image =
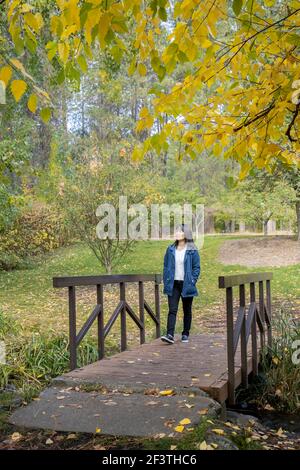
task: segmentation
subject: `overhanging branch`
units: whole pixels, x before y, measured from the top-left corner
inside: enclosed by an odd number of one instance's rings
[[[293,138],[291,134],[291,131],[297,116],[299,112],[300,104],[299,102],[296,106],[294,111],[293,112],[293,117],[287,129],[285,134],[291,142],[295,142],[299,140],[297,138]]]

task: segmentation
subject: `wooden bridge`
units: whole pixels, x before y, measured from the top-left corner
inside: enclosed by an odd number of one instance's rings
[[[253,273],[249,274],[219,277],[219,287],[226,290],[226,306],[227,330],[222,334],[192,334],[189,343],[182,343],[178,337],[172,346],[160,341],[160,290],[161,276],[157,274],[145,275],[97,276],[54,278],[54,287],[68,288],[69,297],[70,361],[70,371],[55,379],[49,388],[43,391],[38,399],[16,410],[9,418],[9,422],[20,427],[52,429],[58,431],[66,431],[95,433],[99,428],[103,434],[137,436],[174,435],[175,426],[180,420],[188,418],[192,426],[199,424],[203,415],[215,418],[226,403],[235,404],[235,390],[241,383],[247,388],[249,376],[257,375],[261,349],[266,343],[271,344],[271,294],[270,289],[271,273]],[[96,306],[78,333],[76,327],[76,290],[81,286],[94,286],[96,291]],[[96,320],[97,327],[99,361],[77,369],[77,348]],[[105,356],[105,341],[118,317],[121,325],[121,352],[109,357]],[[106,284],[118,284],[120,296],[118,304],[106,323],[104,322],[105,306],[103,291]],[[127,316],[131,317],[139,330],[140,346],[127,349]],[[130,305],[126,289],[128,283],[138,283],[138,313]],[[154,322],[156,339],[145,343],[146,314]],[[154,285],[154,302],[147,302],[144,293],[144,285],[147,281]],[[234,298],[235,289],[238,289],[238,299]]]
[[[68,288],[69,302],[70,368],[70,372],[62,376],[61,380],[67,383],[76,384],[83,383],[121,386],[129,388],[160,388],[202,390],[221,403],[226,401],[230,404],[235,404],[235,390],[241,384],[247,388],[249,376],[257,375],[261,349],[266,343],[271,346],[271,295],[270,284],[272,273],[261,272],[219,277],[219,287],[226,290],[226,319],[227,329],[223,335],[207,334],[191,335],[190,343],[181,343],[178,337],[174,345],[168,345],[159,339],[161,332],[160,307],[160,288],[161,274],[137,275],[113,275],[70,277],[59,277],[52,279],[55,288]],[[77,369],[77,348],[95,321],[97,322],[99,362]],[[78,333],[76,329],[76,288],[81,286],[95,286],[96,294],[96,306]],[[120,316],[121,331],[121,352],[112,357],[105,358],[105,340],[113,325]],[[106,284],[118,284],[120,293],[118,305],[105,325],[104,314],[105,309],[103,291]],[[140,346],[127,350],[127,333],[126,322],[128,314],[139,328]],[[129,282],[138,284],[139,312],[135,312],[126,299],[126,286]],[[153,320],[156,330],[156,339],[148,343],[145,342],[145,317],[146,313]],[[153,310],[145,299],[144,290],[144,282],[153,282],[155,303]],[[237,289],[238,299],[234,298],[235,289]],[[249,300],[245,299],[249,290]]]

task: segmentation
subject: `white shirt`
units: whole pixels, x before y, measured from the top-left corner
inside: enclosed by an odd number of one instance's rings
[[[176,247],[175,254],[175,274],[174,279],[177,280],[184,280],[184,258],[186,250],[186,245],[183,249],[179,250]]]

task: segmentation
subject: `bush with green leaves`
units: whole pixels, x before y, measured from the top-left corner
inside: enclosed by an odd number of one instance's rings
[[[293,413],[300,413],[300,366],[297,362],[294,357],[296,341],[300,341],[300,322],[289,312],[287,308],[283,307],[281,309],[273,320],[273,338],[272,347],[265,350],[262,359],[262,369],[264,376],[264,380],[259,400],[260,404],[264,406],[268,404],[279,411]]]
[[[26,265],[26,262],[32,257],[46,253],[65,244],[68,239],[68,234],[64,224],[64,220],[62,216],[54,207],[41,203],[35,202],[25,207],[15,219],[8,229],[0,233],[0,269],[9,270]]]

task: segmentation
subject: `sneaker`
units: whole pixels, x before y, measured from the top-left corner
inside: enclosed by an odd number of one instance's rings
[[[173,344],[174,343],[174,339],[172,335],[168,334],[167,335],[161,336],[161,340],[170,344]]]
[[[189,343],[189,337],[186,335],[182,335],[181,342],[187,343],[188,341]]]

